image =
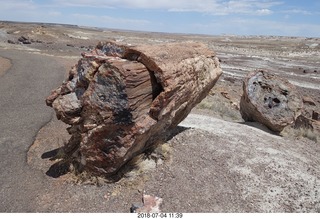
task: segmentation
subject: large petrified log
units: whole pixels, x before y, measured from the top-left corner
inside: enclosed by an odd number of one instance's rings
[[[57,118],[70,125],[68,131],[71,135],[70,140],[59,154],[62,159],[72,162],[79,171],[85,170],[96,175],[108,176],[114,174],[127,162],[135,156],[141,153],[162,137],[164,133],[176,126],[186,117],[193,107],[203,99],[214,85],[222,73],[218,59],[213,51],[209,50],[205,45],[196,43],[176,43],[161,45],[143,45],[131,47],[116,44],[112,42],[98,44],[92,52],[83,54],[81,59],[72,69],[69,74],[69,78],[46,99],[47,105],[53,107],[56,112]]]
[[[300,114],[303,106],[302,100],[294,85],[291,84],[286,80],[277,76],[276,75],[265,70],[257,70],[249,74],[244,80],[243,85],[243,94],[240,103],[240,111],[242,116],[245,121],[256,121],[265,125],[270,129],[276,132],[281,132],[283,128],[293,123]]]

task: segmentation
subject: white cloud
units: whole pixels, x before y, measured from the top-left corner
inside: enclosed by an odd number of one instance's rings
[[[25,11],[29,10],[30,11],[37,10],[70,7],[104,8],[116,8],[139,9],[156,9],[174,12],[195,12],[216,15],[244,14],[251,15],[268,15],[272,13],[271,8],[282,3],[276,0],[266,0],[262,1],[256,0],[199,0],[158,0],[154,1],[146,0],[67,0],[69,1],[61,0],[52,0],[40,3],[30,0],[3,0],[1,6],[0,11],[13,10],[18,11],[20,10]]]
[[[32,10],[37,8],[37,5],[31,0],[13,0],[9,1],[4,1],[0,2],[1,6],[1,11],[10,10]]]
[[[89,0],[76,0],[78,1],[70,0],[67,1],[63,0],[53,0],[52,2],[52,6],[55,7],[90,7],[109,8],[113,8],[110,3],[110,2],[114,2],[113,1],[95,0],[87,1]]]
[[[0,20],[20,21],[31,22],[55,22],[56,19],[61,19],[59,18],[63,15],[62,14],[59,10],[54,10],[54,8],[49,6],[49,5],[44,4],[42,5],[31,0],[0,0]]]
[[[90,20],[90,22],[95,21],[101,23],[101,22],[117,24],[125,24],[129,25],[133,24],[138,25],[143,25],[150,24],[150,22],[146,20],[138,19],[129,19],[119,18],[108,16],[100,16],[85,14],[72,14],[72,17],[83,20]]]
[[[53,17],[57,17],[62,15],[62,13],[58,11],[51,11],[47,13],[49,16]]]
[[[319,36],[320,29],[320,25],[304,23],[300,23],[280,22],[267,20],[257,19],[246,19],[239,17],[231,19],[221,19],[206,23],[193,24],[193,29],[200,33],[206,33],[207,30],[218,31],[215,33],[214,31],[210,34],[219,34],[223,33],[227,34],[244,35],[248,35],[249,32],[251,36],[252,35],[264,35],[287,36],[295,36],[314,37]]]
[[[161,9],[175,11],[175,10],[184,11],[206,11],[214,6],[218,6],[217,2],[220,0],[200,0],[196,1],[186,0],[159,0],[155,1],[145,0],[71,0],[67,1],[63,0],[53,0],[54,3],[61,6],[72,6],[83,7],[116,8],[121,8],[144,9]]]
[[[146,30],[151,29],[149,28],[153,26],[148,20],[138,19],[129,19],[118,17],[105,16],[101,16],[89,14],[72,14],[70,19],[74,20],[75,24],[87,26],[104,27],[120,29],[144,30]]]
[[[243,35],[252,34],[266,35],[319,36],[320,30],[320,25],[315,25],[307,24],[308,21],[298,23],[291,23],[289,18],[304,15],[316,15],[320,14],[319,12],[311,12],[299,9],[298,7],[294,9],[290,6],[290,2],[285,3],[278,0],[173,0],[72,0],[49,0],[45,1],[19,0],[0,0],[0,20],[25,21],[51,22],[60,23],[67,23],[90,26],[107,27],[121,29],[130,29],[152,31],[177,32],[186,32],[210,34],[230,33]],[[222,16],[195,16],[197,24],[193,24],[191,19],[186,22],[180,20],[180,14],[169,13],[168,17],[175,19],[172,23],[167,18],[159,19],[155,17],[150,17],[150,21],[144,20],[145,14],[143,14],[145,10],[152,11],[153,9],[173,12],[196,12],[200,14],[211,15],[224,15]],[[101,14],[95,13],[95,8],[112,8],[120,10],[105,10],[109,16],[105,16]],[[284,19],[281,21],[270,21],[278,18],[275,16],[263,17],[272,14],[281,14]],[[121,9],[135,9],[135,13],[143,13],[136,17],[131,14],[125,14],[128,10]],[[87,14],[71,14],[78,9],[77,7],[84,7],[79,11],[87,11]],[[209,20],[211,18],[215,19],[211,24]],[[137,18],[142,16],[142,20]],[[280,4],[282,9],[278,8]],[[263,18],[270,20],[263,20]]]
[[[260,9],[256,11],[256,14],[259,15],[269,15],[273,13],[274,12],[268,9]]]
[[[267,15],[271,12],[270,8],[277,5],[284,4],[278,1],[272,0],[266,0],[262,1],[256,0],[199,0],[159,0],[155,1],[145,0],[107,0],[109,1],[101,0],[71,0],[67,1],[63,0],[53,0],[54,3],[61,6],[67,6],[90,7],[95,7],[120,8],[145,9],[160,9],[175,12],[179,11],[180,12],[195,12],[208,13],[216,15],[224,15],[236,13],[239,14],[254,14]]]
[[[268,8],[281,4],[281,2],[271,1],[262,1],[264,2],[253,0],[242,0],[240,1],[226,1],[221,3],[220,6],[219,10],[221,14],[229,15],[230,14],[238,14],[257,15],[268,15],[273,12]]]
[[[313,14],[309,11],[297,9],[290,9],[292,10],[287,10],[281,11],[282,13],[291,14],[298,14],[307,15],[311,15]]]

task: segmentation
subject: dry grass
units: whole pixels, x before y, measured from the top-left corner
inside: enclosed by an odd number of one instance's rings
[[[240,113],[239,110],[235,109],[235,108],[230,101],[219,94],[216,94],[212,96],[211,95],[207,97],[199,103],[196,107],[197,109],[208,110],[212,112],[219,117],[225,120],[232,121],[242,121],[242,118]]]
[[[311,140],[315,142],[320,142],[320,134],[317,132],[313,130],[305,128],[301,128],[295,129],[289,126],[290,127],[286,127],[281,133],[282,136],[289,137],[302,138],[306,138]]]
[[[142,182],[147,180],[147,172],[154,169],[159,165],[163,164],[163,162],[171,162],[172,148],[168,143],[160,143],[152,148],[148,149],[145,153],[138,155],[132,159],[125,165],[120,169],[116,175],[109,177],[103,177],[95,176],[85,171],[80,173],[76,173],[75,168],[71,167],[71,171],[70,176],[68,181],[75,184],[92,185],[100,186],[109,183],[119,182],[128,186],[139,186]]]

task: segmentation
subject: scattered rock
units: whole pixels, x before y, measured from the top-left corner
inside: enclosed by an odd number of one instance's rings
[[[316,69],[303,69],[303,73],[306,74],[312,73],[316,73],[319,71]],[[302,68],[301,67],[301,69],[302,69]]]
[[[21,32],[19,31],[13,30],[9,30],[5,32],[8,34],[16,34]]]
[[[162,204],[163,200],[160,198],[155,196],[147,195],[144,194],[142,199],[143,203],[143,205],[142,206],[133,204],[129,211],[132,213],[160,213],[160,205]]]
[[[240,110],[240,107],[238,102],[232,102],[231,105],[234,109],[239,110]]]
[[[69,78],[47,98],[46,103],[56,111],[57,118],[70,125],[68,132],[72,135],[67,145],[61,149],[62,159],[73,164],[78,171],[85,170],[95,175],[108,176],[115,174],[122,166],[135,156],[143,152],[164,136],[166,132],[178,125],[189,113],[193,107],[206,97],[222,73],[218,59],[212,51],[202,44],[194,43],[175,43],[159,45],[141,45],[133,47],[129,47],[109,42],[100,44],[90,53],[82,53],[83,57],[72,69],[69,74]]]
[[[11,40],[6,41],[10,44],[17,44],[17,42],[12,40]]]
[[[223,97],[229,100],[231,99],[228,92],[226,91],[222,91],[220,92]]]
[[[137,213],[137,209],[143,206],[141,204],[141,206],[136,204],[132,204],[131,208],[130,209],[130,213]]]
[[[294,85],[291,84],[286,80],[264,70],[257,70],[249,74],[244,80],[243,85],[243,94],[240,103],[240,111],[242,116],[245,121],[256,121],[265,125],[270,129],[276,132],[281,132],[283,128],[293,123],[298,116],[300,115],[303,104],[300,96]]]
[[[31,40],[30,42],[29,38],[22,36],[18,38],[18,41],[23,44],[31,44]]]
[[[33,43],[42,43],[44,42],[40,40],[36,40],[33,39],[29,40]]]

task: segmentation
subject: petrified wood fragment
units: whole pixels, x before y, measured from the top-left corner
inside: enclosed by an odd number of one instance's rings
[[[285,127],[293,123],[300,114],[303,106],[302,100],[294,85],[291,84],[286,80],[264,70],[257,70],[249,74],[244,80],[243,85],[243,94],[240,103],[240,111],[242,116],[245,121],[256,121],[265,125],[270,129],[276,132],[280,132]]]
[[[167,131],[175,127],[186,117],[193,107],[205,97],[214,85],[222,73],[218,59],[212,51],[202,44],[194,43],[178,43],[159,45],[143,45],[131,47],[116,44],[112,42],[98,44],[92,52],[83,54],[82,57],[69,73],[69,78],[46,99],[47,105],[53,107],[56,112],[57,118],[70,125],[68,131],[72,136],[60,155],[62,159],[73,163],[78,171],[86,170],[96,175],[109,176],[115,173],[127,162],[135,156],[141,153],[162,137]]]

